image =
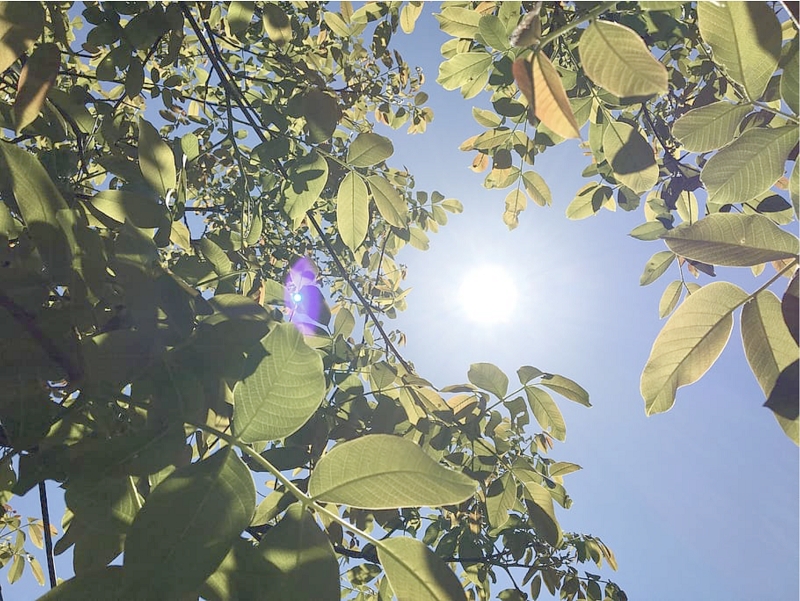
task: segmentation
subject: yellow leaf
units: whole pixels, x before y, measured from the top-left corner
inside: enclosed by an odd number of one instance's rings
[[[559,75],[547,56],[541,52],[537,52],[534,57],[532,63],[532,77],[535,115],[540,121],[554,132],[564,138],[580,138],[579,128]]]
[[[49,43],[38,46],[22,69],[18,83],[16,99],[14,103],[13,110],[17,134],[38,117],[47,95],[57,76],[61,58],[60,51],[55,44]]]

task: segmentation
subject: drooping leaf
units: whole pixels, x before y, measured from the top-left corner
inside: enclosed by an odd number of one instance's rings
[[[557,440],[564,441],[566,437],[566,426],[562,415],[558,407],[549,394],[542,389],[536,386],[525,386],[525,392],[532,411],[537,421],[544,431],[548,431]]]
[[[37,3],[4,2],[0,4],[0,73],[4,72],[16,61],[18,57],[32,47],[35,41],[40,37],[44,24],[44,10],[41,4]]]
[[[646,415],[664,412],[670,409],[674,403],[677,388],[696,382],[714,363],[728,341],[733,323],[733,311],[746,300],[747,294],[738,287],[727,282],[715,282],[701,288],[686,298],[665,324],[655,341],[641,377],[640,389],[645,402]]]
[[[400,24],[404,33],[409,34],[414,31],[416,21],[422,12],[422,1],[413,1],[405,4],[400,14]]]
[[[30,233],[43,260],[54,278],[61,283],[69,282],[71,250],[67,239],[57,218],[58,212],[67,208],[66,202],[42,165],[33,154],[12,144],[1,142],[0,147],[0,183],[3,187],[11,190]]]
[[[623,25],[600,20],[595,20],[582,34],[579,45],[579,50],[585,72],[595,84],[622,98],[631,97],[649,96],[666,93],[668,88],[666,67],[652,55],[642,39],[631,29]]]
[[[43,107],[46,97],[56,78],[61,60],[61,54],[57,45],[53,43],[46,43],[38,46],[27,61],[20,74],[17,89],[17,94],[13,107],[14,118],[17,136],[23,129],[37,118]]]
[[[410,440],[384,434],[373,434],[338,444],[320,459],[309,480],[308,493],[317,500],[368,509],[385,509],[421,506],[439,506],[459,503],[468,498],[475,492],[476,483],[466,475],[444,468]]]
[[[640,194],[649,190],[657,183],[659,170],[653,149],[638,129],[622,121],[611,122],[605,129],[603,137],[603,151],[614,172],[614,177],[633,191]]]
[[[168,191],[176,187],[176,171],[174,157],[172,150],[163,140],[158,132],[152,124],[140,117],[139,122],[139,165],[143,178],[161,198],[166,198]]]
[[[340,184],[336,201],[337,227],[344,242],[353,252],[359,247],[365,238],[369,225],[369,198],[366,185],[360,175],[354,172],[348,172]]]
[[[589,398],[589,393],[574,381],[558,374],[543,374],[540,384],[550,389],[571,401],[576,402],[587,407],[592,407]]]
[[[284,187],[285,201],[284,209],[293,220],[301,219],[317,200],[327,181],[328,175],[328,166],[326,160],[315,151],[313,151],[304,157],[296,161],[287,169],[289,177]]]
[[[378,210],[383,218],[391,225],[401,228],[406,227],[408,219],[408,206],[394,186],[385,178],[379,175],[370,175],[367,179],[372,196]]]
[[[640,285],[644,286],[653,282],[664,273],[675,259],[675,253],[671,251],[661,251],[654,254],[648,261],[645,266],[644,272],[640,278]]]
[[[680,298],[682,287],[682,282],[679,280],[675,280],[666,287],[659,302],[658,310],[660,318],[664,318],[672,312],[677,304]]]
[[[245,368],[246,377],[234,387],[234,409],[233,424],[236,435],[245,442],[274,440],[286,437],[301,427],[319,407],[324,397],[325,381],[321,356],[305,343],[302,335],[291,323],[276,324],[268,335],[249,353]]]
[[[457,577],[443,560],[420,541],[409,537],[391,537],[381,541],[377,549],[379,558],[386,572],[387,577],[394,593],[400,601],[423,599],[435,599],[439,601],[466,601],[464,590]]]
[[[220,564],[235,541],[249,524],[255,507],[255,488],[250,472],[230,446],[200,461],[178,469],[156,487],[132,524],[125,543],[124,570],[128,598],[179,598],[198,589]]]
[[[132,56],[129,65],[125,80],[125,86],[126,94],[129,99],[134,99],[141,93],[144,83],[144,69],[141,61],[137,56]]]
[[[708,201],[719,205],[743,203],[756,197],[769,189],[783,175],[786,158],[798,139],[797,127],[785,126],[776,128],[753,128],[746,131],[738,138],[711,157],[703,167],[700,177],[709,194]]]
[[[389,139],[380,135],[373,133],[361,133],[354,140],[348,149],[347,156],[347,161],[349,165],[356,167],[368,167],[379,163],[392,156],[394,151],[392,143]]]
[[[506,197],[505,202],[505,211],[502,217],[504,223],[508,226],[509,230],[515,229],[519,224],[519,214],[527,207],[527,198],[521,190],[517,189],[513,189]]]
[[[476,386],[493,394],[499,398],[504,398],[507,392],[508,386],[508,377],[497,367],[490,363],[475,363],[470,366],[468,373],[468,380]]]
[[[753,100],[759,100],[777,66],[780,55],[782,34],[780,24],[774,12],[767,4],[762,2],[744,3],[735,2],[717,3],[707,3],[703,2],[698,4],[697,10],[699,31],[704,41],[711,47],[714,61],[724,67],[728,76],[743,85],[749,97]]]
[[[764,290],[743,306],[741,318],[741,328],[742,340],[747,360],[765,396],[769,398],[780,373],[798,357],[798,345],[792,337],[783,320],[780,301],[770,290]]]
[[[507,472],[489,485],[486,495],[487,517],[492,528],[496,529],[502,527],[509,519],[509,512],[514,506],[517,500],[517,488],[516,484],[512,479],[511,472]]]
[[[563,138],[580,138],[579,128],[568,99],[560,76],[548,57],[542,52],[536,52],[531,63],[535,115],[544,125]]]
[[[339,568],[336,556],[327,535],[321,530],[310,513],[299,504],[294,504],[288,510],[282,519],[262,537],[259,546],[262,555],[270,564],[276,568],[267,588],[260,593],[267,599],[284,599],[288,601],[303,601],[312,599],[322,601],[338,601],[340,597]]]
[[[522,182],[529,197],[539,206],[550,206],[552,203],[552,194],[546,182],[539,174],[533,171],[525,171],[522,175]]]
[[[532,478],[531,472],[524,470],[515,470],[513,472],[523,485],[528,497],[531,502],[528,506],[531,519],[538,534],[551,545],[557,545],[561,538],[561,529],[554,512],[552,497],[548,490]]]
[[[731,266],[750,266],[777,260],[794,258],[800,250],[800,245],[796,237],[775,225],[769,218],[758,214],[747,215],[738,213],[713,213],[694,223],[681,225],[671,230],[662,236],[669,248],[675,253],[686,258],[714,265]]]
[[[736,136],[738,127],[744,117],[752,110],[752,106],[748,104],[735,104],[725,101],[721,101],[690,110],[674,122],[672,133],[686,149],[692,152],[705,152],[721,148],[731,142]]]

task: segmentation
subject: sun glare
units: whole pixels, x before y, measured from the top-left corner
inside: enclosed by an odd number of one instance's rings
[[[517,300],[517,289],[516,284],[510,274],[502,267],[495,265],[484,265],[475,268],[468,272],[460,286],[458,296],[462,307],[467,316],[471,321],[485,323],[501,323],[511,319]]]

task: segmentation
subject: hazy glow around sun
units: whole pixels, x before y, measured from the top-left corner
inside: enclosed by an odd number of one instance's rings
[[[458,292],[458,299],[468,319],[472,321],[484,323],[499,323],[511,320],[517,301],[517,286],[510,273],[503,267],[496,265],[481,265],[470,270],[464,278]]]

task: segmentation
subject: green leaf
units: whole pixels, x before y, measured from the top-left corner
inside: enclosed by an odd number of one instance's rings
[[[316,88],[312,88],[302,95],[300,102],[300,111],[306,122],[306,128],[308,132],[308,141],[315,144],[325,142],[331,138],[342,116],[342,112],[335,97],[328,93]]]
[[[518,377],[522,385],[526,384],[532,380],[545,374],[537,368],[530,366],[521,366],[517,371]]]
[[[794,274],[781,299],[781,306],[783,319],[796,343],[800,340],[800,297],[800,285],[797,280],[800,275],[800,271],[795,270]]]
[[[666,93],[668,89],[667,70],[649,51],[643,40],[631,29],[623,25],[606,21],[595,20],[582,34],[579,44],[579,50],[585,72],[594,83],[621,98],[648,96]]]
[[[18,57],[32,47],[34,43],[42,34],[45,14],[41,4],[37,3],[3,2],[0,5],[0,73],[4,72],[16,61]]]
[[[134,99],[141,93],[144,83],[144,71],[142,61],[136,56],[131,56],[130,63],[126,74],[125,83],[126,96],[130,99]]]
[[[502,123],[502,117],[492,111],[491,111],[477,107],[472,107],[472,113],[473,117],[478,124],[484,127],[493,128],[500,126]]]
[[[409,244],[416,249],[426,251],[429,247],[429,239],[426,233],[420,228],[412,225],[409,229]]]
[[[499,478],[493,481],[487,490],[486,497],[487,517],[492,528],[497,529],[501,528],[509,519],[509,511],[513,508],[517,501],[517,487],[513,480],[510,472],[507,472]]]
[[[765,2],[741,3],[737,2],[715,3],[703,3],[697,5],[698,27],[703,40],[711,47],[714,61],[724,67],[728,76],[743,85],[750,99],[757,100],[762,96],[772,75],[776,69],[780,55],[782,34],[780,24],[773,10]]]
[[[798,51],[796,48],[789,61],[785,64],[781,78],[780,85],[781,97],[787,105],[793,112],[796,116],[800,111],[800,64],[798,60]]]
[[[564,397],[587,407],[592,407],[589,398],[589,393],[574,381],[563,376],[555,374],[544,374],[540,383]]]
[[[784,431],[796,444],[800,445],[800,408],[798,404],[797,383],[800,376],[800,361],[795,360],[781,372],[764,406],[770,409]]]
[[[644,286],[653,282],[665,272],[671,264],[675,258],[675,254],[671,251],[661,251],[654,254],[648,261],[645,266],[644,272],[640,278],[640,286]]]
[[[249,1],[245,1],[233,0],[229,5],[227,18],[229,27],[232,34],[241,33],[247,29],[252,19],[254,12],[255,2]]]
[[[400,228],[406,227],[408,219],[408,206],[394,186],[384,177],[380,175],[370,175],[367,179],[373,199],[382,217],[391,225]]]
[[[708,202],[720,205],[743,203],[756,197],[769,189],[784,174],[785,162],[789,153],[798,140],[798,129],[792,125],[776,128],[755,128],[747,130],[738,138],[711,157],[703,167],[700,177],[708,192]]]
[[[670,249],[675,253],[686,258],[714,265],[729,266],[750,266],[777,260],[794,258],[800,249],[797,237],[775,225],[769,218],[759,214],[713,213],[694,223],[681,225],[665,234],[663,238]]]
[[[199,145],[199,138],[193,133],[189,132],[182,136],[180,142],[182,151],[187,160],[188,161],[192,161],[199,157],[200,152]]]
[[[676,210],[681,219],[685,222],[689,224],[696,222],[698,219],[699,210],[697,200],[695,195],[692,191],[682,190],[675,201]]]
[[[402,9],[400,15],[400,24],[404,33],[409,34],[414,31],[416,21],[422,12],[422,2],[418,1],[412,1],[405,4]]]
[[[251,599],[266,598],[266,593],[274,579],[279,579],[282,575],[271,565],[267,561],[257,547],[250,541],[238,537],[229,552],[214,573],[208,578],[200,591],[202,598],[211,601],[228,601],[234,599]]]
[[[470,366],[468,373],[468,380],[476,386],[493,394],[501,399],[505,397],[508,387],[508,377],[497,367],[490,363],[475,363]]]
[[[582,187],[577,193],[575,197],[567,207],[565,213],[568,219],[573,220],[581,220],[596,214],[601,208],[603,199],[600,193],[601,187],[597,182],[590,182]]]
[[[555,515],[552,497],[548,490],[533,479],[530,470],[514,470],[514,474],[523,485],[529,499],[533,503],[528,505],[530,517],[536,531],[545,541],[554,546],[558,545],[561,538],[561,529]]]
[[[202,256],[212,264],[214,271],[217,275],[224,275],[232,272],[232,262],[224,250],[207,236],[203,236],[198,242],[198,246]]]
[[[713,364],[727,343],[733,324],[733,311],[746,300],[747,294],[738,287],[727,282],[715,282],[701,288],[687,297],[667,322],[655,340],[648,360],[641,377],[640,389],[645,402],[646,415],[665,412],[673,406],[677,389],[700,379]]]
[[[659,311],[659,318],[664,318],[672,312],[677,304],[680,298],[682,287],[682,281],[677,280],[670,283],[665,289],[659,302],[658,313]]]
[[[437,81],[445,90],[454,90],[474,82],[485,82],[488,77],[490,67],[492,63],[492,56],[486,52],[480,51],[472,51],[456,55],[449,60],[443,61],[440,65]]]
[[[34,155],[12,144],[1,142],[0,147],[0,183],[4,189],[10,187],[24,220],[40,254],[51,275],[61,283],[68,283],[70,274],[71,250],[68,241],[57,218],[58,211],[68,208],[61,194],[42,165]]]
[[[603,151],[613,170],[615,178],[636,193],[640,194],[651,189],[657,183],[659,170],[653,149],[637,128],[621,121],[612,122],[605,128],[603,136]]]
[[[310,210],[319,197],[326,184],[328,176],[328,165],[324,158],[314,151],[296,161],[287,169],[289,177],[284,187],[285,201],[284,209],[292,220],[300,220],[308,210]]]
[[[255,508],[255,489],[250,472],[230,446],[200,461],[177,469],[153,490],[132,524],[125,543],[124,568],[128,598],[153,598],[176,599],[195,591],[218,567],[239,535],[249,524]]]
[[[290,20],[287,14],[283,11],[279,5],[272,3],[266,3],[262,5],[263,29],[269,38],[279,46],[283,46],[292,39],[293,33]],[[325,15],[332,14],[326,12]]]
[[[147,121],[139,117],[139,166],[144,179],[161,198],[166,198],[168,191],[176,187],[176,171],[173,153],[168,144],[162,140],[157,130]]]
[[[384,568],[392,589],[399,600],[417,600],[428,599],[440,601],[466,601],[466,597],[461,583],[446,563],[423,543],[415,539],[407,537],[391,537],[381,541],[377,548],[379,559]]]
[[[158,202],[156,197],[138,191],[120,190],[105,190],[96,194],[91,200],[91,205],[102,213],[121,224],[127,221],[139,228],[153,228],[158,227],[166,216],[166,207]]]
[[[780,300],[769,290],[764,290],[743,306],[741,318],[741,328],[742,340],[747,360],[765,396],[769,397],[781,372],[798,357],[798,345],[792,337],[783,319]]]
[[[130,598],[124,588],[125,577],[123,567],[113,565],[105,567],[101,570],[74,577],[64,581],[39,598],[40,601],[84,601],[88,599],[103,599],[109,601],[123,601]]]
[[[472,39],[479,30],[480,26],[481,14],[474,10],[457,7],[448,7],[438,14],[434,14],[435,18],[439,21],[439,28],[444,32],[454,37],[468,39]]]
[[[389,139],[374,133],[361,133],[353,141],[348,149],[347,156],[347,163],[352,166],[357,167],[367,167],[378,164],[391,156],[394,151],[392,143]]]
[[[579,128],[574,115],[559,74],[547,56],[542,52],[537,52],[532,59],[531,67],[535,115],[542,123],[555,133],[564,138],[580,138]]]
[[[321,356],[305,343],[302,335],[291,323],[276,324],[268,335],[264,337],[259,345],[249,353],[245,366],[246,377],[234,387],[234,407],[233,424],[236,435],[245,442],[251,442],[281,439],[297,431],[318,409],[324,397],[325,381]]]
[[[525,392],[532,411],[537,421],[544,431],[549,431],[552,436],[558,440],[564,441],[566,437],[566,426],[562,415],[558,407],[549,394],[541,388],[534,386],[525,386]]]
[[[41,111],[47,95],[57,76],[61,61],[61,54],[57,45],[53,43],[46,43],[38,46],[28,59],[20,74],[17,89],[17,94],[13,107],[14,120],[17,134],[36,119]]]
[[[369,225],[369,198],[367,188],[361,176],[354,172],[348,172],[340,184],[336,201],[337,227],[344,244],[354,252],[361,244],[365,238]]]
[[[510,46],[508,33],[501,19],[493,15],[484,15],[479,19],[478,26],[480,36],[486,44],[495,49],[502,51],[508,50]]]
[[[522,181],[526,191],[531,200],[539,206],[550,206],[552,203],[552,195],[550,190],[544,179],[537,173],[533,171],[527,171],[522,174]]]
[[[508,226],[509,230],[514,230],[519,224],[519,214],[527,207],[527,199],[523,192],[518,188],[513,190],[506,196],[505,203],[505,211],[502,217],[504,223]]]
[[[551,478],[560,478],[570,473],[581,470],[582,466],[569,462],[563,462],[559,461],[551,464],[549,467],[549,474]]]
[[[731,142],[736,136],[738,127],[744,117],[754,108],[748,104],[735,104],[725,101],[719,101],[714,103],[691,110],[675,121],[672,133],[680,142],[686,150],[693,152],[705,152],[721,148]]]
[[[652,221],[649,221],[634,228],[629,234],[632,237],[640,240],[649,241],[658,239],[668,231],[660,220],[656,220]]]
[[[320,459],[309,480],[308,492],[316,500],[367,509],[388,509],[406,507],[429,506],[433,507],[460,503],[475,493],[476,483],[466,475],[444,468],[410,440],[383,434],[373,434],[338,444]]]
[[[277,525],[265,533],[260,542],[259,547],[264,558],[276,569],[266,590],[258,596],[267,599],[280,599],[288,601],[304,601],[308,600],[331,601],[338,601],[340,597],[339,568],[336,556],[327,535],[321,530],[310,513],[299,504],[293,504]]]

